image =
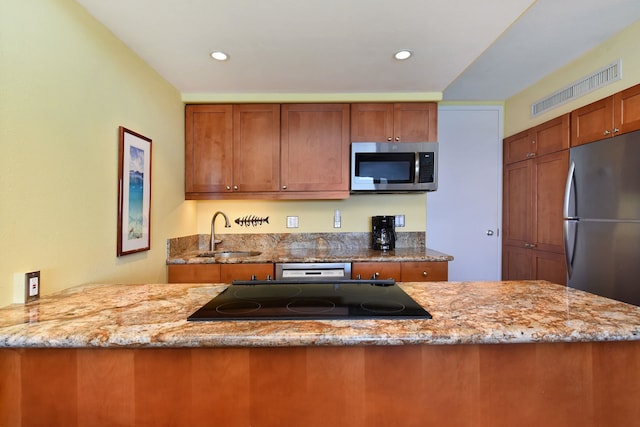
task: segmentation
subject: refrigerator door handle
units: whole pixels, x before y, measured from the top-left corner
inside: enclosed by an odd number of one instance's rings
[[[569,238],[570,231],[569,228],[571,224],[577,222],[578,218],[569,216],[570,199],[574,185],[575,173],[575,164],[572,160],[569,169],[566,182],[563,207],[563,215],[564,219],[563,228],[563,239],[565,254],[565,260],[567,269],[568,277],[571,278],[572,274],[573,257],[575,248],[575,234],[573,232],[574,240],[570,245]]]
[[[567,270],[568,278],[572,278],[573,268],[573,260],[575,248],[575,240],[576,232],[573,233],[573,241],[569,243],[569,236],[570,232],[569,227],[573,224],[577,226],[577,220],[565,219],[563,226],[563,239],[565,254],[565,259]]]
[[[563,206],[563,219],[576,219],[576,217],[569,216],[570,200],[571,196],[575,183],[574,184],[575,176],[575,163],[572,161],[570,165],[566,181],[564,197]]]

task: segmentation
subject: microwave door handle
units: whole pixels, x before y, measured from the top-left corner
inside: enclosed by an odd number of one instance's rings
[[[419,183],[420,175],[420,153],[415,153],[414,160],[414,183],[417,184]]]

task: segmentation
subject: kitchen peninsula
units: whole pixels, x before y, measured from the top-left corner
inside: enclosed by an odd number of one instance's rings
[[[451,282],[405,283],[399,285],[434,316],[431,320],[382,320],[187,322],[185,318],[228,286],[223,284],[90,285],[72,288],[26,305],[13,305],[0,310],[0,425],[111,425],[338,426],[441,425],[464,426],[557,425],[606,426],[625,425],[639,418],[640,380],[640,308],[546,282],[525,282]]]

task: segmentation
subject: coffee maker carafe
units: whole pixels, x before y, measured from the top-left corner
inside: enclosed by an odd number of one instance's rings
[[[395,216],[372,216],[372,248],[375,250],[379,250],[386,251],[395,249],[396,234],[395,231]]]

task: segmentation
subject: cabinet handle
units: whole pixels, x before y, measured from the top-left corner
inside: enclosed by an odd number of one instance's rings
[[[227,185],[226,188],[226,190],[231,190],[231,187]]]
[[[400,141],[400,137],[398,136],[396,136],[395,141]]]
[[[233,188],[234,190],[238,190],[238,186],[236,185],[234,185]]]
[[[608,130],[605,130],[603,133],[603,135],[608,135],[612,133]]]
[[[285,186],[284,184],[282,187],[283,190],[286,190],[287,188],[286,184]]]
[[[388,141],[392,141],[392,137],[388,137],[387,140]]]
[[[526,156],[527,158],[531,158],[535,157],[535,153],[531,152],[529,154],[528,152]]]
[[[380,274],[379,272],[375,272],[372,276],[372,279],[376,279],[378,278]]]
[[[531,142],[532,144],[536,144],[536,140],[532,140]]]
[[[422,275],[424,276],[422,277],[427,277],[428,276],[428,272],[427,271],[423,271]]]
[[[619,132],[619,129],[617,128],[613,128],[613,133],[615,133]]]
[[[357,274],[355,278],[355,279],[360,280],[361,278],[361,274]]]

